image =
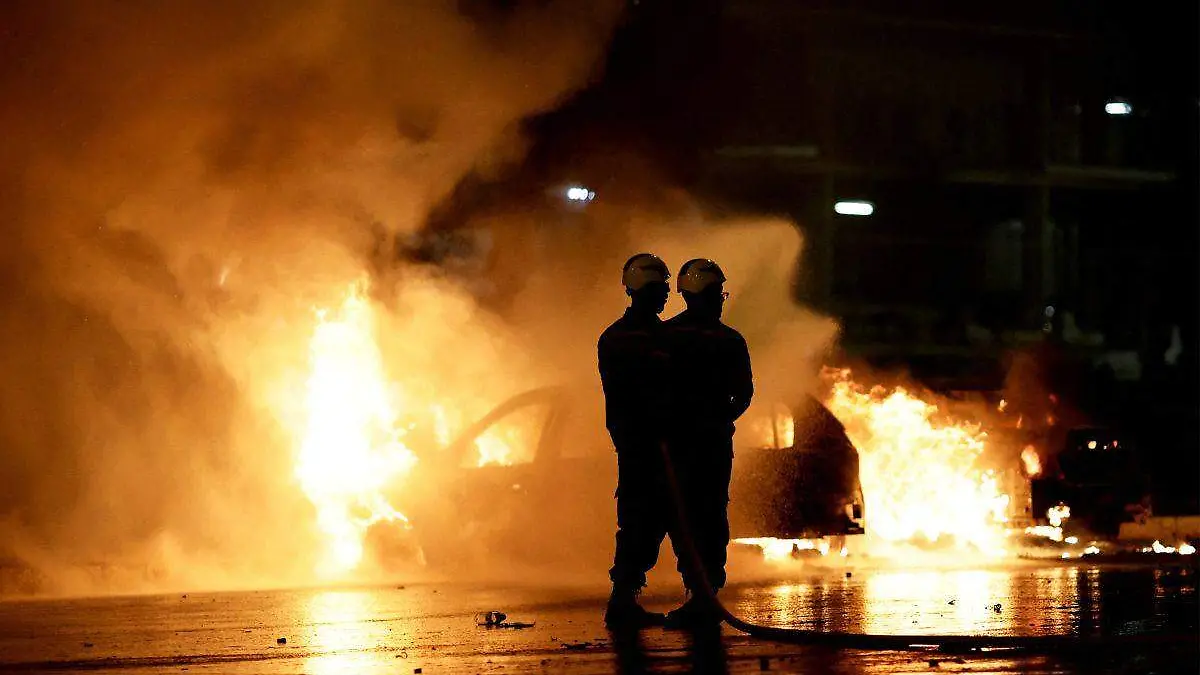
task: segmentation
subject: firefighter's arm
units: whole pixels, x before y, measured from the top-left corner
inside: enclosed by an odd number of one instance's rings
[[[608,335],[602,335],[598,342],[597,349],[598,368],[605,397],[610,400],[610,405],[614,405],[622,401],[628,387],[625,374],[622,367],[618,346],[613,344],[613,338]]]
[[[749,407],[752,399],[754,390],[751,363],[747,345],[744,340],[739,336],[733,352],[732,366],[732,393],[731,398],[733,418],[735,420],[741,417]]]

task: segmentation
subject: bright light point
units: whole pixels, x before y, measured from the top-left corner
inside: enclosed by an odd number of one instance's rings
[[[1187,543],[1181,543],[1177,550],[1179,554],[1184,555],[1191,555],[1195,553],[1196,549],[1195,547]]]
[[[1070,518],[1070,507],[1061,504],[1047,510],[1047,517],[1052,527],[1060,527],[1064,521]]]
[[[581,186],[571,186],[566,191],[566,196],[568,200],[580,202],[585,202],[592,201],[595,197],[595,192]]]
[[[1070,536],[1065,538],[1065,543],[1073,545],[1078,543],[1079,539],[1075,536]]]
[[[1070,559],[1071,555],[1067,552],[1063,552],[1061,555],[1061,559]]]
[[[1093,440],[1094,441],[1089,441],[1087,445],[1088,449],[1093,450],[1097,448],[1097,442]]]
[[[1125,101],[1110,101],[1105,104],[1105,112],[1110,115],[1119,116],[1128,115],[1132,113],[1132,108],[1131,104]]]
[[[857,200],[848,200],[846,201],[840,201],[835,203],[834,208],[835,212],[841,215],[862,216],[869,216],[873,214],[874,210],[874,206],[872,202]]]
[[[1095,555],[1100,553],[1100,549],[1094,545],[1090,545],[1083,551],[1083,555]]]

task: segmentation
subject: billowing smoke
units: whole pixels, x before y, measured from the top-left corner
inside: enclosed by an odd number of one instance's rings
[[[593,77],[620,8],[605,2],[512,3],[373,0],[128,2],[6,2],[0,10],[0,128],[0,213],[6,226],[0,271],[7,297],[0,314],[5,341],[0,374],[0,551],[7,592],[130,589],[142,581],[217,586],[295,582],[310,570],[313,539],[309,506],[295,485],[286,404],[301,386],[313,306],[335,306],[350,283],[371,271],[381,243],[418,228],[427,214],[465,175],[502,171],[524,152],[519,121],[552,106]],[[389,321],[402,326],[423,291],[442,282],[410,277]],[[470,304],[442,306],[444,326],[480,324]]]

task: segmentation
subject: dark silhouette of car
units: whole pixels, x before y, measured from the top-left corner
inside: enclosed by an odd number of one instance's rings
[[[565,564],[594,562],[610,553],[615,524],[616,458],[603,427],[602,408],[595,396],[561,387],[546,387],[515,395],[466,428],[450,446],[423,456],[408,483],[419,481],[421,486],[399,490],[392,502],[406,514],[429,563],[440,566],[553,562]],[[858,477],[858,453],[833,414],[811,397],[781,416],[789,426],[770,441],[736,445],[730,511],[733,538],[808,539],[862,534],[865,513]],[[509,465],[474,466],[478,456],[475,442],[493,429],[518,423],[531,434],[532,455]]]

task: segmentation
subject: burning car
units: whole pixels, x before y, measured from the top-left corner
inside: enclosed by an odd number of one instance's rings
[[[611,547],[613,531],[613,491],[616,481],[616,457],[595,413],[603,408],[588,395],[550,386],[514,396],[465,429],[455,442],[437,454],[437,462],[422,462],[428,479],[443,487],[435,498],[407,504],[398,498],[431,565],[476,562],[481,554],[494,561],[531,563],[551,559],[565,563],[582,562]],[[864,506],[858,478],[858,453],[835,418],[818,400],[812,399],[771,419],[769,439],[753,432],[737,436],[730,514],[733,537],[745,543],[832,538],[836,540],[863,532]],[[478,465],[477,443],[506,425],[535,430],[525,439],[535,449],[529,462]],[[575,433],[588,426],[593,432]]]
[[[1047,513],[1059,505],[1070,505],[1070,519],[1096,534],[1115,537],[1122,523],[1133,519],[1139,511],[1149,511],[1149,486],[1131,439],[1113,430],[1100,427],[1078,427],[1067,432],[1061,449],[1041,476],[1032,480],[1032,504],[1034,514]]]

